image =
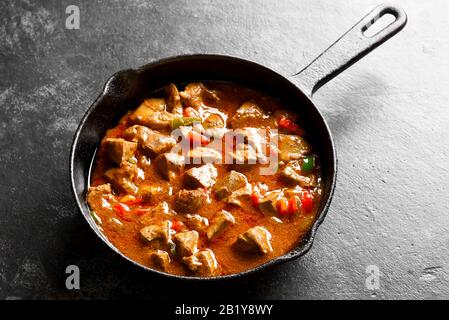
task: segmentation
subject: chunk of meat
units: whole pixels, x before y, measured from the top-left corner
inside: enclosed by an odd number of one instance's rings
[[[278,190],[274,190],[274,191],[267,192],[260,201],[259,204],[259,209],[266,215],[276,215],[277,213],[277,207],[276,207],[278,199],[282,196],[282,192]]]
[[[233,192],[239,189],[245,187],[248,182],[246,176],[243,174],[233,170],[231,170],[225,177],[217,182],[214,187],[215,194],[216,198],[220,200],[226,198]]]
[[[216,113],[210,114],[212,115],[207,116],[203,122],[203,126],[205,129],[216,128],[221,128],[225,127],[225,121],[221,115]]]
[[[211,249],[205,249],[207,250],[200,251],[190,256],[183,258],[183,263],[193,272],[199,275],[204,276],[210,276],[215,275],[218,271],[218,264],[214,254]]]
[[[181,257],[190,256],[196,252],[197,251],[197,247],[198,239],[199,235],[197,231],[193,230],[189,231],[188,231],[177,233],[174,237],[174,243],[176,244],[176,248],[177,252]]]
[[[87,200],[88,202],[92,201],[96,201],[95,202],[102,197],[102,196],[111,194],[112,193],[111,184],[108,183],[93,187],[89,187],[89,189],[87,195]]]
[[[179,92],[175,84],[172,83],[165,87],[165,88],[167,111],[171,112],[172,113],[176,116],[178,117],[182,117],[183,113],[183,109],[181,103]]]
[[[199,82],[200,83],[191,83],[186,86],[184,91],[180,92],[180,96],[182,101],[187,105],[192,107],[198,109],[204,106],[211,106],[215,104],[220,99],[216,90],[211,90],[206,87],[203,83]]]
[[[206,233],[208,240],[211,240],[218,235],[223,232],[226,228],[235,223],[235,218],[228,211],[222,210],[221,211],[214,215],[212,219],[210,220],[210,224],[207,230],[206,229]]]
[[[144,152],[148,153],[152,156],[156,156],[162,153],[168,152],[172,148],[176,145],[176,139],[170,136],[164,135],[148,128],[144,126],[139,125],[135,125],[126,129],[123,134],[125,139],[130,141],[137,142]]]
[[[171,217],[174,213],[174,210],[170,210],[169,206],[167,202],[163,201],[157,205],[148,209],[147,212],[140,217],[139,222],[140,226],[146,226],[154,224],[162,218],[166,219]]]
[[[166,194],[166,193],[162,187],[150,185],[140,186],[138,193],[144,203],[155,203],[158,199],[160,197]]]
[[[169,181],[173,181],[184,170],[185,164],[184,157],[175,153],[165,153],[158,156],[155,160],[156,166],[163,177]]]
[[[288,161],[292,160],[299,159],[305,154],[310,153],[311,149],[310,145],[301,137],[296,135],[278,134],[278,146],[280,153],[278,158],[282,161]]]
[[[170,264],[170,258],[169,254],[165,251],[161,250],[155,250],[157,251],[153,251],[149,254],[149,258],[153,266],[162,270],[165,271],[167,270]]]
[[[161,111],[159,112],[154,112],[151,116],[151,117],[144,118],[144,120],[137,122],[140,124],[146,125],[150,128],[158,130],[165,130],[170,129],[173,121],[176,117],[174,114],[166,111]]]
[[[184,175],[184,182],[187,187],[191,189],[202,188],[210,188],[215,184],[218,174],[217,169],[211,164],[209,163],[197,168],[192,168],[186,171]]]
[[[158,98],[148,98],[150,99],[145,99],[139,106],[132,114],[129,119],[134,122],[139,122],[143,119],[149,117],[155,112],[165,111],[166,106],[165,101],[164,99]]]
[[[315,187],[317,184],[317,180],[315,174],[309,174],[306,176],[301,174],[301,167],[299,161],[291,161],[284,167],[281,173],[282,178],[286,181],[290,183],[298,184],[302,187]]]
[[[253,101],[248,101],[243,104],[229,120],[230,126],[235,129],[237,128],[250,127],[257,125],[257,127],[263,128],[264,127],[275,128],[275,120],[271,117],[257,104]]]
[[[110,204],[104,199],[112,194],[111,184],[107,183],[108,184],[104,184],[94,187],[89,187],[86,198],[89,205],[92,210],[97,210],[101,209],[105,207],[110,207]]]
[[[122,170],[123,174],[133,180],[144,180],[145,178],[145,174],[143,170],[136,164],[128,161],[123,161],[120,165],[120,169]]]
[[[138,125],[134,125],[130,127],[128,127],[125,131],[124,129],[123,136],[124,138],[129,141],[136,142],[141,146],[145,143],[149,136],[153,134],[153,130],[150,129],[144,126]]]
[[[242,207],[244,207],[245,202],[249,201],[252,193],[252,188],[251,184],[247,183],[245,186],[231,193],[227,199],[226,200],[227,203],[229,203]]]
[[[189,164],[215,163],[221,163],[222,159],[222,157],[221,153],[216,150],[210,148],[202,147],[199,147],[189,150],[188,154],[186,158],[186,162]]]
[[[191,215],[192,214],[187,214],[186,216],[187,220],[186,221],[186,225],[190,228],[199,231],[205,231],[209,225],[209,223],[208,219],[197,214]]]
[[[115,163],[119,164],[123,161],[126,161],[134,156],[135,152],[137,149],[137,143],[127,141],[123,139],[117,138],[108,138],[104,140],[104,143],[109,156]]]
[[[187,213],[193,213],[198,211],[202,206],[205,201],[205,192],[201,189],[191,190],[187,190],[183,189],[178,192],[175,197],[175,207],[177,211]]]
[[[270,232],[263,227],[257,226],[248,230],[244,233],[240,235],[235,243],[236,248],[244,252],[249,252],[254,253],[265,254],[269,253],[273,251],[271,243],[271,236]]]
[[[140,233],[143,239],[149,242],[151,242],[155,240],[160,240],[164,243],[169,243],[171,240],[171,222],[168,220],[164,220],[161,224],[157,225],[150,225],[145,227],[140,230]]]
[[[171,113],[166,111],[166,105],[164,99],[155,98],[151,98],[145,100],[133,113],[130,117],[130,120],[135,123],[147,126],[153,129],[167,129],[171,127],[171,123],[175,116]]]
[[[126,193],[131,194],[137,194],[138,188],[132,180],[132,177],[129,172],[126,171],[122,168],[111,168],[105,172],[105,176],[107,180],[111,183],[115,190]]]

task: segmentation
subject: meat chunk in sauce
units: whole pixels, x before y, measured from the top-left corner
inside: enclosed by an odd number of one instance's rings
[[[166,271],[171,263],[169,254],[165,251],[161,250],[155,250],[157,251],[152,251],[149,255],[149,260],[151,261],[152,265],[164,271]]]
[[[170,84],[165,88],[166,98],[166,103],[167,111],[171,112],[173,114],[178,117],[182,117],[183,113],[183,109],[181,103],[179,92],[175,84]]]
[[[108,183],[100,185],[93,187],[89,187],[89,190],[87,196],[87,200],[89,203],[92,202],[96,202],[104,196],[112,193],[111,185]]]
[[[265,215],[269,215],[273,216],[277,214],[277,202],[282,195],[282,192],[278,190],[267,192],[264,196],[260,201],[259,204],[259,208]]]
[[[200,251],[190,256],[183,258],[183,261],[190,270],[198,275],[205,276],[211,276],[216,274],[218,270],[218,264],[214,254],[211,249],[205,249],[207,250]]]
[[[231,193],[227,199],[226,200],[227,203],[229,203],[242,207],[244,207],[246,202],[249,200],[252,193],[252,188],[251,184],[247,183],[245,186]]]
[[[204,191],[201,189],[191,190],[187,190],[183,189],[178,192],[175,197],[175,208],[178,212],[183,213],[194,213],[198,211],[202,206],[205,201],[206,196]]]
[[[263,227],[259,226],[250,229],[238,237],[235,243],[235,247],[239,250],[246,252],[265,254],[272,252],[273,250],[271,243],[271,236],[270,232]]]
[[[120,168],[126,176],[127,175],[130,179],[135,180],[144,180],[145,176],[144,172],[139,166],[134,163],[128,161],[124,161],[120,164]]]
[[[134,185],[132,172],[128,171],[123,168],[112,168],[105,172],[105,176],[109,182],[113,185],[114,189],[120,192],[131,194],[137,194],[138,188],[135,183]]]
[[[176,245],[176,250],[177,252],[181,257],[190,256],[196,252],[197,251],[197,247],[199,235],[197,231],[193,230],[189,231],[188,231],[177,233],[174,237],[174,242]]]
[[[142,238],[148,242],[151,242],[155,240],[160,240],[165,243],[166,243],[170,242],[171,238],[171,222],[167,220],[163,222],[159,225],[153,225],[147,226],[141,229],[140,232]]]
[[[132,113],[131,118],[130,116],[131,121],[140,121],[140,119],[147,118],[145,117],[151,116],[152,113],[157,112],[164,111],[166,106],[165,101],[164,99],[158,98],[148,98],[143,101],[136,110]]]
[[[278,144],[280,152],[279,157],[281,161],[288,161],[292,160],[299,159],[305,154],[309,153],[311,150],[310,145],[301,137],[296,135],[278,134]]]
[[[226,198],[231,195],[231,193],[241,188],[245,187],[248,181],[245,175],[236,171],[231,170],[225,177],[218,181],[214,187],[215,195],[219,200]]]
[[[182,101],[187,105],[192,107],[198,109],[204,106],[210,106],[215,104],[220,99],[217,91],[208,89],[203,83],[199,82],[200,83],[192,83],[187,85],[184,91],[180,92],[180,96]]]
[[[235,223],[235,218],[228,211],[222,210],[221,211],[214,215],[210,221],[210,224],[206,232],[206,233],[208,240],[211,240],[218,235],[223,232],[226,228]]]
[[[252,186],[248,182],[246,176],[236,171],[231,170],[229,174],[223,179],[218,181],[214,188],[216,198],[221,200],[241,207],[244,205],[245,201],[249,200],[252,193]]]
[[[109,156],[116,164],[120,164],[121,162],[126,161],[133,157],[137,148],[137,143],[133,142],[130,142],[120,138],[109,138],[104,140],[105,145]]]
[[[155,160],[156,165],[160,173],[163,177],[169,181],[173,181],[183,172],[185,165],[184,157],[175,153],[164,153],[157,157]]]
[[[155,112],[150,116],[146,118],[143,119],[146,121],[141,121],[137,123],[145,125],[152,129],[160,130],[163,129],[167,130],[171,128],[172,123],[175,118],[175,115],[169,112],[163,111],[159,111],[161,112]]]
[[[156,203],[158,198],[166,194],[166,191],[162,188],[163,187],[146,185],[139,188],[138,194],[142,199],[143,202],[152,204]]]
[[[110,209],[111,207],[109,203],[106,199],[107,198],[112,194],[112,190],[111,186],[108,182],[107,184],[103,184],[95,187],[89,187],[89,189],[87,195],[87,201],[91,209],[95,211],[107,208]]]
[[[257,124],[261,127],[274,127],[274,121],[258,104],[253,101],[247,101],[240,107],[229,121],[232,128],[237,129],[235,128],[251,127]]]
[[[291,161],[282,169],[281,176],[289,183],[297,184],[303,187],[315,187],[317,184],[316,177],[314,174],[310,174],[307,176],[301,174],[301,167],[299,161]]]
[[[151,98],[145,100],[134,112],[130,117],[131,121],[138,124],[147,126],[153,129],[169,129],[173,120],[175,117],[175,115],[165,110],[166,106],[165,99]]]
[[[167,136],[154,131],[147,127],[139,125],[135,125],[125,130],[123,134],[125,138],[130,141],[137,142],[144,152],[146,152],[152,156],[156,156],[160,154],[168,151],[176,145],[176,139],[170,136]]]
[[[209,115],[207,118],[206,117],[203,123],[203,127],[206,129],[215,128],[221,128],[225,127],[225,122],[222,116],[214,113],[214,114]]]
[[[186,223],[188,227],[197,231],[205,231],[209,225],[209,223],[208,219],[197,214],[187,214],[186,217],[187,218]]]
[[[213,149],[204,147],[198,147],[189,151],[187,157],[189,165],[190,164],[216,163],[220,163],[222,161],[222,157],[221,153]]]
[[[212,187],[215,183],[218,175],[217,169],[211,164],[209,163],[197,168],[192,168],[186,171],[184,175],[184,182],[187,187],[191,189],[202,188],[208,188]]]
[[[163,201],[146,211],[146,213],[141,216],[139,220],[140,227],[141,226],[148,226],[154,224],[156,219],[169,219],[174,213],[173,209],[171,211],[167,202]]]

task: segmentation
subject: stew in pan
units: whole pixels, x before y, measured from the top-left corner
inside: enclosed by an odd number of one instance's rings
[[[299,115],[283,107],[278,100],[234,83],[217,82],[187,84],[180,93],[173,83],[152,94],[121,119],[117,125],[106,132],[95,157],[87,199],[93,218],[109,241],[129,258],[148,267],[179,275],[214,276],[236,273],[256,267],[293,249],[314,222],[322,191],[321,186],[319,160],[312,147],[305,139],[306,133],[297,123]]]

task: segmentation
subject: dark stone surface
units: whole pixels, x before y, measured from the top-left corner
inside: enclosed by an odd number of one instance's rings
[[[374,0],[328,1],[131,1],[23,1],[0,1],[0,165],[0,298],[123,298],[228,297],[288,299],[305,298],[449,298],[449,257],[447,253],[449,242],[449,171],[448,167],[449,79],[447,60],[449,52],[447,2],[443,0],[427,1],[409,0],[401,4],[409,16],[408,26],[398,35],[320,90],[314,100],[327,119],[335,138],[339,159],[339,177],[333,204],[310,253],[301,259],[249,278],[223,284],[179,283],[152,276],[131,266],[114,254],[96,238],[78,211],[72,198],[68,177],[69,148],[79,120],[98,94],[107,78],[118,70],[142,65],[159,58],[186,53],[216,53],[233,55],[256,61],[289,76],[299,70],[378,3]],[[81,291],[69,291],[64,287],[65,267],[74,263],[81,268]],[[65,25],[65,8],[70,4],[77,4],[81,11],[81,30],[66,30]],[[365,287],[367,265],[376,265],[381,271],[380,290],[370,290]]]

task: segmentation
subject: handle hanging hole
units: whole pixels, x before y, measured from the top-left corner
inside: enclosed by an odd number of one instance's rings
[[[390,13],[381,13],[379,16],[375,17],[361,29],[364,36],[369,37],[373,37],[393,23],[396,19],[396,16]]]

